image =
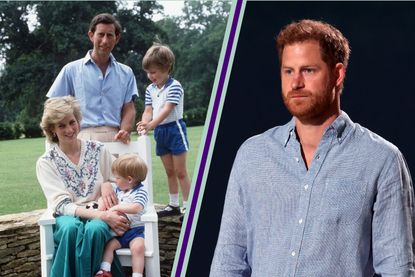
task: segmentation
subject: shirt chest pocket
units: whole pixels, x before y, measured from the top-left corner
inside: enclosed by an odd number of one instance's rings
[[[367,182],[355,179],[351,179],[349,180],[328,180],[325,185],[322,198],[321,198],[319,219],[324,223],[339,225],[346,225],[356,223],[361,217],[363,212],[367,205]]]

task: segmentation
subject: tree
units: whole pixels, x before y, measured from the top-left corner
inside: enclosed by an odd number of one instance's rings
[[[176,67],[173,75],[183,84],[185,91],[185,118],[188,125],[200,125],[204,123],[214,81],[230,8],[229,2],[221,1],[186,1],[183,10],[185,15],[175,18],[167,18],[160,23],[167,34],[170,45],[176,56]]]
[[[127,9],[119,10],[118,15],[123,27],[123,33],[120,42],[115,48],[113,52],[116,57],[132,68],[135,74],[138,86],[140,101],[136,101],[137,118],[141,118],[141,115],[144,109],[144,103],[146,84],[148,84],[148,80],[145,73],[142,69],[142,60],[148,48],[150,47],[157,37],[166,37],[165,32],[152,20],[152,16],[162,10],[162,6],[161,6],[155,2],[145,1],[140,1],[138,2],[134,2],[132,9]]]
[[[0,114],[0,122],[11,120],[16,116],[14,115],[16,108],[13,102],[13,83],[8,82],[8,78],[4,78],[7,71],[7,64],[14,64],[20,55],[27,55],[31,50],[31,46],[29,42],[31,37],[27,24],[27,18],[26,20],[28,3],[26,2],[0,2],[0,57],[4,59],[6,63],[6,65],[0,74],[0,85],[3,89],[0,88],[0,108],[2,112]],[[17,77],[21,82],[22,80],[18,74]]]
[[[26,137],[41,136],[39,124],[45,98],[45,94],[59,71],[66,62],[84,55],[89,46],[86,36],[91,15],[101,12],[108,11],[112,12],[116,10],[115,2],[52,2],[9,2],[1,3],[4,8],[1,15],[2,29],[2,37],[6,38],[0,45],[6,57],[6,66],[0,80],[1,102],[2,108],[6,107],[8,113],[1,121],[7,120],[18,121],[23,124]],[[27,17],[29,9],[35,10],[39,25],[31,32],[29,31]]]
[[[27,23],[28,8],[31,4],[28,2],[21,2],[18,1],[14,2],[0,2],[0,56],[4,58],[7,63],[13,63],[21,53],[29,53],[33,49],[33,45],[30,43],[32,39]]]

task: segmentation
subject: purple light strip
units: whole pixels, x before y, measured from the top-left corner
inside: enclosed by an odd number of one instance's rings
[[[183,239],[175,276],[180,277],[182,272],[184,260],[189,240],[189,237],[193,220],[196,207],[196,204],[199,193],[205,168],[210,145],[215,124],[223,88],[229,63],[231,53],[234,42],[235,35],[243,0],[235,0],[237,1],[230,33],[220,77],[217,92],[215,98],[205,143],[199,168],[192,201],[188,216],[187,224],[185,228]]]

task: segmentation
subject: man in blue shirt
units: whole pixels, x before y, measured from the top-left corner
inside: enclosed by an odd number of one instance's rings
[[[118,140],[128,144],[130,137],[130,133],[135,120],[135,109],[134,100],[138,95],[136,80],[131,68],[123,64],[117,62],[111,52],[120,39],[121,28],[120,24],[112,15],[104,13],[96,16],[91,21],[88,35],[93,45],[93,49],[89,51],[84,58],[71,62],[64,66],[47,93],[47,97],[53,97],[71,95],[75,97],[81,104],[82,120],[79,138],[96,140],[104,142]]]
[[[364,276],[414,276],[414,196],[411,177],[403,156],[395,146],[374,133],[354,122],[340,108],[340,99],[350,52],[348,41],[339,30],[324,22],[311,20],[302,20],[288,25],[281,31],[277,38],[283,100],[293,119],[285,125],[276,127],[249,139],[241,146],[235,159],[228,185],[220,232],[210,272],[211,276]]]

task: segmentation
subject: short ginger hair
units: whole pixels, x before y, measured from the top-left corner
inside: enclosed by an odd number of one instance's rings
[[[282,54],[285,46],[300,42],[312,40],[319,42],[322,59],[331,69],[338,63],[343,63],[345,70],[348,64],[350,53],[351,52],[348,40],[344,36],[337,28],[325,22],[321,21],[306,19],[303,20],[297,21],[287,25],[281,30],[276,39],[276,43],[277,47],[280,67],[282,63]]]

